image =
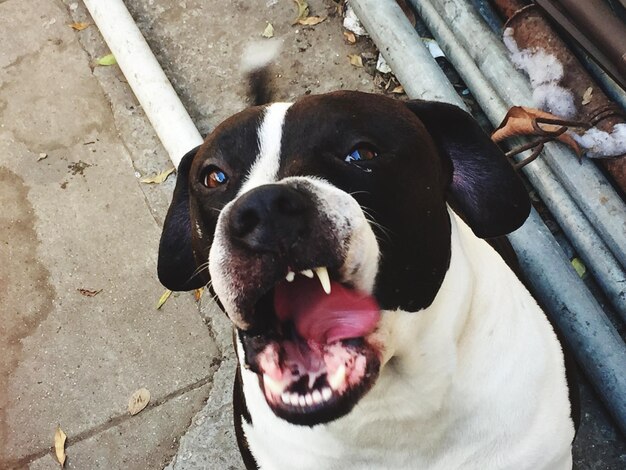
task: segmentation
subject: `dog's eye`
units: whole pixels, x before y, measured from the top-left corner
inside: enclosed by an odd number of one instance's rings
[[[208,188],[214,189],[224,184],[228,181],[228,177],[220,168],[214,167],[210,167],[205,171],[204,176],[203,184]]]
[[[378,155],[376,151],[368,147],[359,146],[350,152],[343,160],[348,163],[360,161],[364,161],[371,160]]]

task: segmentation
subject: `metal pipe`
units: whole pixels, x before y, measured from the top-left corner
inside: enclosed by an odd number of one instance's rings
[[[389,66],[395,71],[396,76],[409,96],[421,99],[446,102],[463,107],[465,106],[444,74],[425,47],[417,47],[417,43],[421,46],[421,39],[415,30],[410,24],[401,8],[396,2],[369,0],[351,1],[349,3],[376,44],[386,44],[378,48]],[[420,77],[418,81],[414,79]]]
[[[591,294],[585,287],[571,288],[580,282],[576,273],[564,264],[568,262],[560,256],[554,256],[560,248],[547,228],[541,223],[539,215],[533,210],[530,217],[539,221],[523,234],[518,230],[508,236],[519,258],[521,266],[532,286],[546,307],[551,319],[558,327],[571,351],[607,407],[622,432],[626,434],[626,348],[621,338]],[[542,254],[547,257],[540,262],[534,258],[538,245],[546,248]],[[568,291],[567,298],[552,295],[556,292]]]
[[[586,159],[579,163],[573,152],[554,143],[545,145],[543,157],[555,174],[597,231],[623,267],[626,267],[626,205],[594,164]],[[472,9],[463,0],[429,0],[468,52],[483,74],[498,92],[508,106],[520,105],[525,106],[532,106],[532,93],[527,79],[513,67],[503,44],[493,34]],[[412,6],[419,8],[419,1],[411,0]]]
[[[125,6],[122,0],[109,0],[105,2],[98,0],[83,0],[86,6],[114,56],[129,84],[176,168],[185,153],[204,141],[172,86]]]
[[[525,174],[578,252],[621,317],[626,321],[626,274],[599,235],[559,182],[546,163],[539,159],[523,168]],[[454,66],[491,122],[496,126],[501,122],[507,111],[508,107],[496,92],[433,6],[427,1],[416,2],[416,10],[435,38],[449,60]],[[526,156],[518,156],[519,161]]]
[[[623,372],[623,366],[626,360],[626,349],[597,303],[588,291],[567,260],[536,212],[532,211],[526,223],[509,237],[520,258],[523,269],[534,282],[537,296],[548,306],[551,315],[558,318],[562,325],[562,329],[573,349],[578,350],[579,358],[591,379],[598,388],[625,431],[626,425],[626,376]],[[382,9],[392,8],[393,0],[352,0],[351,4],[362,22],[374,39],[379,49],[384,52],[385,59],[397,55],[396,46],[416,48],[424,48],[420,40],[410,43],[406,37],[400,44],[392,42],[394,35],[386,34],[391,30],[400,31],[400,25],[390,25],[384,21],[378,22]],[[394,72],[402,74],[402,80],[411,80],[414,87],[418,87],[419,96],[446,95],[446,102],[459,102],[450,86],[443,86],[444,92],[425,89],[426,84],[439,88],[442,83],[424,82],[421,75],[408,76],[400,71],[406,64],[396,61]],[[428,69],[436,64],[428,55],[425,60],[432,64],[428,66],[420,65],[421,69]],[[403,18],[398,18],[399,22],[409,23]],[[542,272],[551,274],[539,277]],[[595,336],[587,338],[590,333]],[[537,235],[542,237],[540,242]]]

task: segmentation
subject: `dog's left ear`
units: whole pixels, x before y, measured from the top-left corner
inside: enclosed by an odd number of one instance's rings
[[[452,168],[452,181],[450,187],[451,202],[460,212],[476,235],[482,238],[489,238],[504,235],[517,229],[523,224],[530,212],[530,200],[520,178],[507,160],[503,153],[470,115],[458,107],[446,103],[414,100],[407,102],[408,108],[419,117],[433,139],[442,157],[449,158]]]
[[[199,146],[186,154],[182,159],[177,170],[177,179],[171,204],[167,213],[159,245],[158,268],[158,276],[161,283],[168,289],[174,291],[187,291],[203,287],[208,281],[206,274],[197,270],[197,264],[192,250],[189,190],[189,174],[193,158],[198,150]]]

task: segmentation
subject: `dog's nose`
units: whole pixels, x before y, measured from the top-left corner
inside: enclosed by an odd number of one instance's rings
[[[264,251],[283,252],[290,249],[305,236],[309,218],[313,210],[313,204],[311,200],[296,189],[283,184],[270,184],[254,188],[240,197],[234,204],[229,214],[229,221],[230,235],[254,251]]]

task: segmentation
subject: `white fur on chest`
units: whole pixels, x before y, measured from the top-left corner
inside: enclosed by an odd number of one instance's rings
[[[534,300],[491,247],[473,235],[468,227],[452,214],[452,255],[450,267],[433,305],[420,312],[385,311],[378,334],[385,347],[381,374],[375,386],[348,415],[332,423],[311,428],[292,425],[276,417],[265,403],[255,374],[242,368],[244,391],[253,426],[244,423],[244,429],[251,451],[262,469],[441,469],[571,469],[571,444],[574,435],[561,349],[552,328]]]

